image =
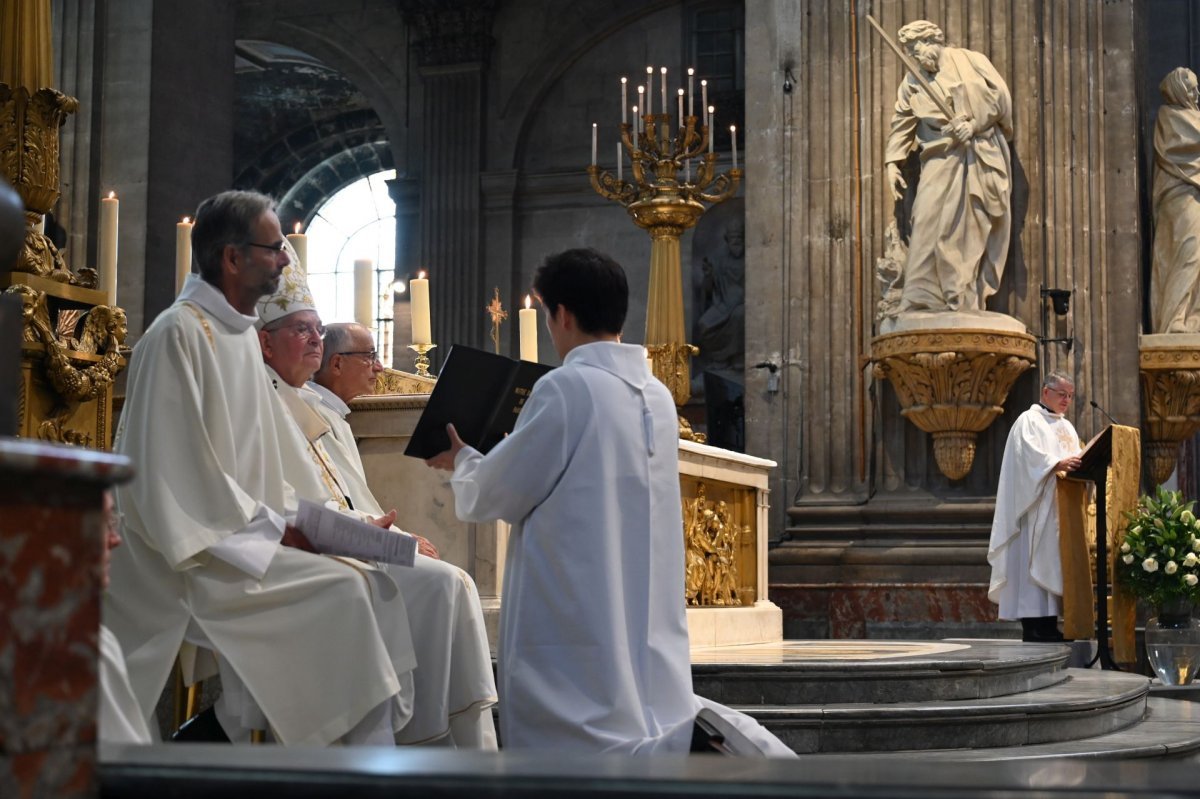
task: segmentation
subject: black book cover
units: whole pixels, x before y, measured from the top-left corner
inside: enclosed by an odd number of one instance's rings
[[[426,460],[448,449],[451,445],[445,427],[452,422],[463,441],[484,454],[512,431],[519,413],[535,382],[554,367],[515,359],[457,344],[452,347],[440,372],[425,409],[414,430],[404,454]]]

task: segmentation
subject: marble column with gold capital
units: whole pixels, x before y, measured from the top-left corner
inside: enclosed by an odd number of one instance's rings
[[[0,0],[0,82],[15,88],[24,88],[31,94],[42,88],[53,86],[52,51],[52,24],[50,0]]]

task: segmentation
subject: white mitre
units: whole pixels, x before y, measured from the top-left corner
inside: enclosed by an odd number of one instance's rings
[[[290,243],[285,240],[284,251],[288,253],[290,261],[282,273],[278,289],[272,294],[262,297],[257,304],[258,320],[256,328],[261,329],[266,325],[296,312],[308,310],[316,311],[315,303],[307,284],[306,276],[298,256]]]

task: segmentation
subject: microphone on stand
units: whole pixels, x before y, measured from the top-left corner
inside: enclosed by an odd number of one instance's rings
[[[1090,405],[1101,413],[1113,424],[1119,424],[1115,418],[1114,418],[1094,400],[1090,400]]]

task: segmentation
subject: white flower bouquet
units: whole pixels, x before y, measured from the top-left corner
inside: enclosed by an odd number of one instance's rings
[[[1193,511],[1194,501],[1183,502],[1182,492],[1167,491],[1160,486],[1154,497],[1142,496],[1135,511],[1126,515],[1128,522],[1124,541],[1120,547],[1116,562],[1117,579],[1136,596],[1159,608],[1169,604],[1194,603],[1200,596],[1200,525]]]

